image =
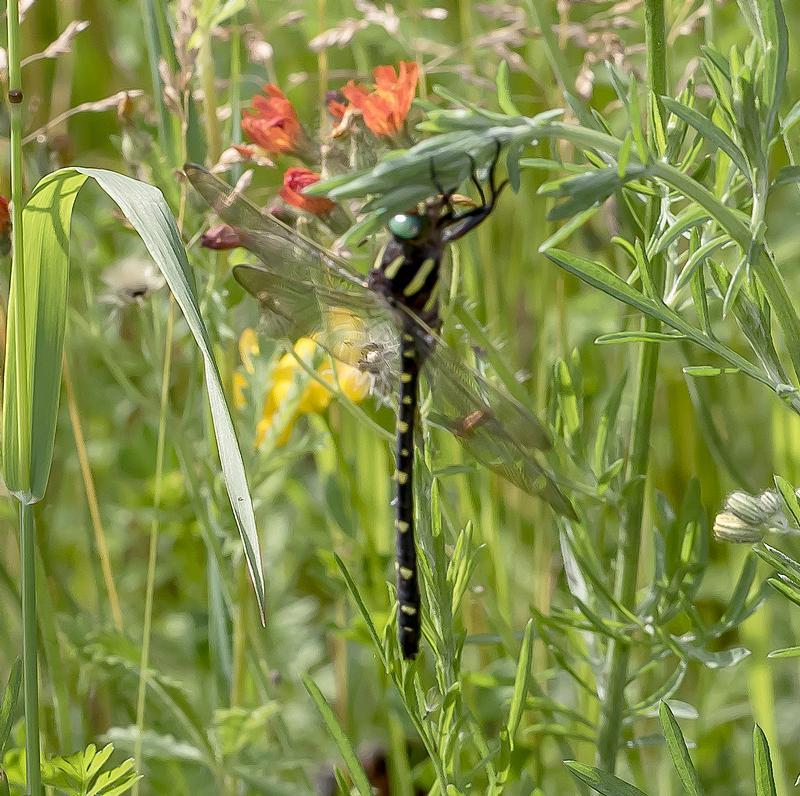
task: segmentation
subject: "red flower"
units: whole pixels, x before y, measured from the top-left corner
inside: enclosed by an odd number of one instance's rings
[[[0,255],[5,255],[9,253],[11,246],[11,229],[12,225],[10,213],[9,202],[7,198],[0,196]]]
[[[1,195],[0,198],[0,235],[7,235],[11,226],[11,221],[9,204],[9,200]]]
[[[220,224],[211,228],[201,236],[201,246],[207,248],[215,250],[225,250],[235,248],[242,245],[238,232],[232,226],[225,224]]]
[[[347,107],[344,96],[341,91],[328,91],[326,95],[326,105],[329,115],[334,119],[340,120],[344,117]]]
[[[242,116],[241,126],[248,139],[270,153],[296,153],[304,151],[307,139],[301,124],[291,103],[277,86],[268,83],[263,89],[265,95],[257,95],[252,99],[251,106]]]
[[[315,197],[307,196],[302,193],[303,189],[319,181],[321,175],[301,167],[291,167],[284,173],[283,186],[279,193],[283,200],[291,205],[316,215],[323,215],[329,212],[335,207],[335,203],[325,197]]]
[[[400,62],[398,71],[387,65],[376,67],[373,73],[376,88],[370,93],[365,87],[350,81],[341,91],[352,106],[361,112],[368,128],[377,135],[392,136],[401,130],[409,111],[415,94],[419,71],[416,62]]]

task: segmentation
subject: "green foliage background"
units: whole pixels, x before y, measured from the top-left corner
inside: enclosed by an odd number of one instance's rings
[[[255,429],[279,346],[264,340],[237,424],[259,518],[269,621],[262,629],[218,468],[196,352],[183,319],[175,317],[167,411],[158,404],[171,308],[165,291],[121,308],[102,301],[101,271],[125,258],[145,258],[142,246],[106,199],[98,191],[80,200],[75,224],[66,363],[72,390],[63,396],[50,489],[36,516],[39,549],[42,709],[45,758],[112,741],[127,756],[140,755],[141,793],[311,793],[358,756],[365,765],[388,758],[391,793],[432,792],[437,774],[458,792],[583,793],[562,760],[594,764],[600,711],[597,686],[607,635],[631,633],[633,649],[627,703],[641,708],[623,724],[617,774],[649,794],[678,793],[696,779],[708,794],[753,794],[753,723],[763,728],[771,753],[777,794],[787,794],[799,771],[797,658],[766,658],[770,651],[798,644],[799,609],[772,589],[748,619],[737,580],[754,599],[771,570],[745,547],[716,543],[709,529],[728,492],[770,488],[775,474],[800,485],[800,425],[785,402],[742,374],[687,381],[683,367],[709,364],[706,353],[677,342],[661,346],[640,570],[641,594],[654,580],[660,532],[670,546],[694,533],[688,567],[699,585],[656,629],[671,637],[721,627],[683,658],[656,655],[645,636],[605,610],[596,622],[578,605],[580,573],[563,574],[569,535],[544,506],[487,472],[473,470],[452,441],[434,435],[433,531],[443,533],[439,557],[474,566],[452,636],[471,635],[462,656],[447,659],[457,642],[423,654],[415,673],[381,664],[343,571],[350,573],[380,638],[389,617],[393,538],[389,505],[390,443],[338,400],[326,414],[302,418],[286,446],[254,450]],[[242,369],[237,343],[242,330],[257,323],[256,309],[227,275],[238,254],[208,253],[196,244],[210,217],[175,171],[185,159],[204,161],[208,130],[198,89],[216,85],[218,105],[244,105],[266,80],[282,85],[309,128],[320,125],[320,94],[381,64],[416,58],[427,68],[420,96],[447,108],[432,92],[434,83],[494,111],[499,62],[509,61],[511,97],[525,117],[568,105],[548,62],[537,19],[550,20],[573,94],[582,92],[616,135],[624,136],[629,123],[603,59],[645,82],[643,12],[638,3],[443,3],[445,20],[423,3],[396,4],[400,30],[393,36],[375,22],[360,26],[345,46],[311,52],[309,41],[349,19],[366,21],[365,6],[341,2],[165,4],[165,20],[183,12],[209,22],[219,10],[234,10],[186,79],[190,110],[185,132],[153,85],[146,23],[159,3],[38,1],[23,22],[23,54],[39,53],[74,19],[92,22],[59,56],[24,67],[28,133],[34,133],[66,110],[128,90],[142,90],[131,115],[121,122],[113,108],[76,114],[25,146],[28,185],[64,163],[123,171],[162,188],[184,232],[226,384]],[[577,449],[591,451],[603,422],[609,426],[609,462],[628,457],[638,344],[597,346],[596,337],[637,326],[638,314],[559,269],[537,250],[561,225],[546,219],[554,201],[537,190],[561,171],[523,170],[520,187],[454,255],[462,299],[458,317],[483,347],[501,341],[497,362],[525,379],[513,387]],[[736,2],[666,2],[669,82],[674,94],[695,73],[700,104],[711,94],[697,61],[705,43],[726,55],[754,39]],[[0,503],[0,674],[4,680],[20,650],[17,513],[11,498]],[[592,547],[600,567],[584,607],[613,586],[613,564],[625,490],[612,472],[610,490],[588,497],[578,544]],[[632,238],[633,214],[617,191],[589,221],[557,245],[628,276],[627,261],[611,236]],[[798,292],[797,185],[774,192],[767,207],[767,239],[792,297]],[[143,734],[136,728],[149,538],[156,519],[158,536],[149,680]],[[77,451],[85,442],[120,613],[105,576]],[[265,63],[230,60],[239,35],[267,40],[275,55]],[[260,169],[250,196],[266,205],[291,158],[278,159],[281,169]],[[541,142],[524,155],[581,163],[581,153],[566,143]],[[682,752],[659,696],[668,701],[689,745],[696,775],[672,763]],[[791,50],[782,114],[800,97],[798,52]],[[734,351],[749,354],[744,334],[718,321],[715,332]],[[5,763],[10,775],[18,769],[24,726],[15,723]],[[786,3],[789,42],[800,32],[800,11]],[[217,129],[223,146],[239,135],[223,112]],[[157,443],[161,422],[166,430],[163,474],[157,478]],[[771,175],[792,158],[789,147],[772,151]],[[369,418],[391,430],[390,413],[364,405]],[[163,150],[156,130],[162,113],[173,136]],[[796,559],[796,539],[766,539]],[[423,748],[415,722],[429,728],[436,752]],[[429,589],[430,601],[441,605],[442,589]]]

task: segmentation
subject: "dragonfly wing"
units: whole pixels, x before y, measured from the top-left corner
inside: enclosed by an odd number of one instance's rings
[[[365,278],[340,259],[273,216],[264,213],[220,179],[200,167],[187,165],[184,170],[192,184],[224,221],[237,229],[243,245],[262,261],[262,266],[244,265],[234,268],[235,278],[262,303],[269,334],[294,339],[311,335],[336,358],[374,374],[384,392],[399,381],[399,329],[406,325],[396,314],[403,309],[392,309],[382,297],[368,289]],[[433,412],[429,419],[453,433],[472,456],[528,492],[541,495],[564,515],[575,516],[571,506],[535,455],[551,446],[549,436],[539,421],[511,397],[497,389],[461,361],[433,331],[408,310],[420,347],[426,354],[425,371],[432,388]]]
[[[431,422],[450,431],[471,456],[527,492],[541,496],[559,513],[574,519],[574,509],[539,458],[541,452],[551,448],[550,435],[540,422],[511,396],[494,386],[462,361],[442,339],[418,321],[416,325],[421,345],[426,352],[423,370],[431,388],[431,410],[427,416]]]
[[[301,337],[312,337],[335,358],[370,373],[379,380],[384,392],[393,387],[399,377],[399,345],[397,323],[393,310],[376,294],[367,290],[344,290],[285,277],[259,265],[239,265],[233,269],[236,280],[260,302],[265,320],[265,334],[295,340]]]
[[[366,280],[342,258],[336,256],[272,215],[263,212],[228,184],[199,166],[185,165],[184,170],[190,182],[223,221],[236,229],[243,246],[259,257],[268,269],[296,280],[313,282],[327,280],[341,287],[354,286],[366,289]]]

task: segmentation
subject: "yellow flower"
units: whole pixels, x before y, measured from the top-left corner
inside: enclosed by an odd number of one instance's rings
[[[369,394],[371,383],[369,375],[358,368],[342,363],[337,362],[336,367],[337,379],[338,385],[343,394],[355,403],[359,403]]]
[[[256,430],[255,446],[260,447],[266,438],[266,436],[274,422],[274,415],[263,417],[257,425]],[[276,446],[281,447],[287,444],[294,426],[296,418],[290,418],[276,440]]]
[[[327,311],[326,320],[328,337],[332,345],[331,350],[335,357],[345,363],[354,365],[361,359],[362,353],[361,341],[365,338],[366,330],[363,321],[348,311],[338,308],[333,308]]]
[[[286,445],[297,420],[302,414],[321,413],[329,406],[337,388],[352,401],[359,402],[369,393],[370,377],[357,368],[337,361],[332,368],[327,356],[319,363],[322,349],[313,338],[304,337],[296,340],[292,351],[280,357],[271,373],[272,385],[265,397],[261,419],[256,427],[255,444],[261,446],[280,415],[284,425],[275,441],[276,446]],[[245,373],[237,372],[234,376],[234,400],[237,407],[243,407],[246,403],[244,390],[248,383],[248,376],[256,372],[251,358],[259,352],[254,330],[246,329],[240,337],[239,348]],[[351,315],[344,313],[331,313],[331,321],[335,331],[342,331],[344,337],[353,337],[354,323]],[[296,404],[291,412],[281,411],[287,401],[296,399]],[[305,370],[315,370],[318,378],[311,377]]]
[[[319,413],[325,410],[331,402],[333,395],[330,389],[318,381],[309,377],[309,381],[306,385],[299,402],[298,407],[298,412],[307,414],[314,413]],[[329,367],[326,369],[317,371],[323,380],[329,384],[333,384],[333,374]]]
[[[247,403],[245,393],[245,389],[248,383],[247,377],[239,371],[235,371],[233,375],[232,384],[234,405],[236,409],[244,409]]]
[[[251,358],[259,354],[259,348],[257,336],[254,329],[248,327],[243,330],[240,336],[238,344],[240,358],[243,366],[247,374],[252,375],[256,372]]]

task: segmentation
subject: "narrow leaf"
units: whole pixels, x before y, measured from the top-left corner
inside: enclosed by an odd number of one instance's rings
[[[357,587],[340,557],[334,553],[334,559],[344,578],[347,586],[365,622],[369,634],[379,655],[383,656],[383,646],[370,615]]]
[[[522,115],[516,106],[512,98],[510,84],[510,71],[507,61],[501,60],[499,64],[496,79],[496,87],[499,107],[507,116],[520,116]]]
[[[694,342],[715,353],[756,380],[771,387],[762,372],[734,351],[718,341],[703,334],[686,321],[676,312],[660,302],[650,299],[629,285],[617,275],[603,266],[586,259],[561,250],[546,251],[546,256],[563,269],[581,278],[584,282],[605,292],[611,296],[668,325]]]
[[[372,796],[372,789],[368,779],[352,745],[339,724],[334,714],[317,685],[310,677],[304,675],[302,679],[304,684],[339,751],[353,781],[359,796]]]
[[[800,657],[800,646],[792,646],[794,647],[783,648],[770,652],[767,657],[770,658],[787,658]]]
[[[800,527],[800,502],[793,486],[785,479],[775,473],[774,478],[774,482],[786,508],[791,514],[796,524]]]
[[[668,333],[641,331],[622,331],[598,336],[594,342],[597,344],[611,344],[641,342],[647,343],[658,342],[666,342],[686,339],[685,335],[673,333]]]
[[[740,372],[739,368],[725,368],[710,366],[688,366],[683,368],[684,374],[693,377],[710,377],[724,375],[732,375]]]
[[[507,726],[509,744],[512,751],[514,747],[514,738],[522,717],[530,679],[530,674],[533,650],[533,634],[534,624],[532,618],[526,625],[518,659],[516,673]]]
[[[770,190],[774,189],[781,186],[800,182],[800,166],[796,165],[789,165],[782,168],[779,172],[777,176],[772,182],[770,186]]]
[[[779,550],[765,543],[761,543],[754,546],[754,552],[769,565],[799,586],[800,586],[800,564],[796,561]]]
[[[16,706],[22,678],[22,660],[17,657],[12,666],[0,706],[0,761],[2,756],[14,722]]]
[[[730,137],[720,128],[713,124],[708,117],[668,96],[662,96],[661,100],[666,108],[691,126],[701,134],[703,138],[715,147],[724,151],[745,177],[750,181],[750,171],[744,154]]]
[[[19,277],[12,274],[8,344],[6,354],[6,398],[3,409],[3,460],[7,484],[19,499],[31,502],[42,499],[46,488],[52,459],[58,406],[66,310],[70,228],[75,198],[89,176],[116,202],[140,236],[163,275],[183,313],[204,360],[206,384],[223,476],[242,540],[262,619],[264,614],[264,589],[257,531],[241,455],[207,331],[200,314],[193,277],[174,219],[159,189],[123,175],[104,170],[86,169],[63,169],[46,176],[35,188],[25,210],[25,256],[26,330],[18,328],[16,287]],[[29,361],[23,363],[18,355],[19,334],[24,334]],[[30,428],[18,419],[30,417]],[[30,400],[28,412],[20,402]],[[18,359],[24,371],[17,374]]]
[[[755,778],[756,796],[777,796],[768,742],[762,729],[756,724],[754,728],[753,737]]]
[[[647,796],[643,791],[613,775],[599,769],[576,761],[566,760],[565,764],[573,776],[578,780],[588,785],[603,796]]]
[[[784,118],[781,129],[781,135],[786,136],[800,120],[800,100],[798,100]]]
[[[684,739],[679,726],[666,702],[662,701],[660,706],[659,715],[662,727],[673,764],[679,776],[685,792],[691,796],[700,796],[703,792],[699,779],[691,759]]]

